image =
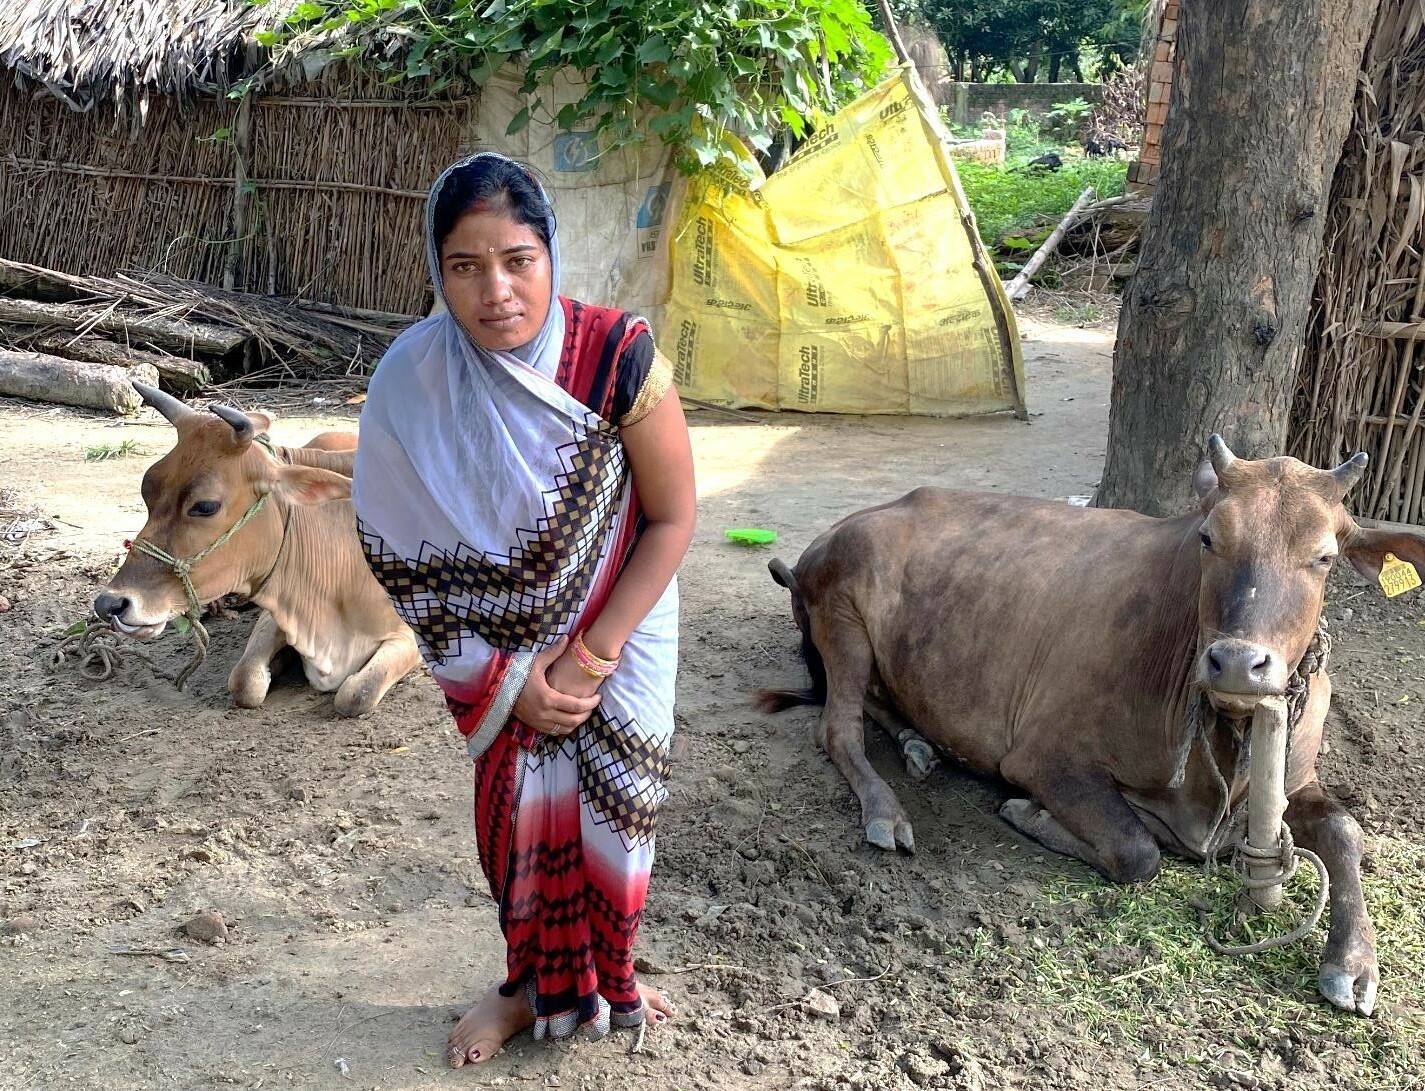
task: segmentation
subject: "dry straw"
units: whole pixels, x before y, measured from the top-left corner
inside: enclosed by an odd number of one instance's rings
[[[110,276],[122,267],[367,310],[421,315],[429,307],[422,238],[424,188],[464,148],[474,103],[454,94],[428,101],[317,55],[297,57],[279,73],[267,72],[245,108],[223,92],[233,83],[260,70],[263,52],[252,47],[254,32],[273,25],[293,4],[285,0],[254,7],[245,0],[11,0],[0,4],[0,65],[14,74],[0,73],[0,210],[0,256],[86,276]]]
[[[103,98],[122,101],[133,91],[181,95],[197,88],[226,86],[232,47],[280,21],[294,5],[290,0],[275,0],[261,7],[246,0],[8,0],[0,6],[0,64],[45,85],[51,92],[81,108]]]
[[[1397,521],[1425,523],[1425,262],[1425,6],[1417,0],[1382,0],[1359,86],[1352,129],[1336,174],[1327,216],[1323,262],[1308,330],[1308,343],[1294,404],[1290,450],[1315,465],[1335,465],[1359,449],[1371,455],[1371,470],[1352,498],[1358,515]]]

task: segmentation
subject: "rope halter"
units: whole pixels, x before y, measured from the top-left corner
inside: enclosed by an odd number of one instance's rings
[[[193,568],[224,545],[265,507],[269,493],[262,493],[238,520],[213,542],[198,553],[188,558],[179,558],[143,538],[133,540],[132,547],[141,553],[154,559],[171,569],[182,585],[187,605],[185,614],[195,638],[195,658],[174,679],[176,688],[182,690],[187,681],[206,658],[210,641],[209,635],[201,620],[201,605],[192,578]],[[286,539],[286,527],[284,526],[284,547]]]
[[[169,567],[181,582],[186,597],[190,622],[196,623],[198,613],[201,607],[191,576],[193,568],[223,545],[263,509],[268,499],[268,493],[261,494],[241,517],[212,543],[195,555],[185,559],[176,557],[143,538],[134,539],[133,545],[135,549]]]

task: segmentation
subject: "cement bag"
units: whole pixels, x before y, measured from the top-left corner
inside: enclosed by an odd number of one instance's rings
[[[745,149],[738,148],[752,181],[730,165],[687,183],[670,242],[668,298],[657,340],[674,364],[678,387],[692,397],[732,406],[834,412],[957,415],[1013,410],[1024,416],[1022,365],[1012,311],[976,233],[945,149],[937,116],[904,74],[892,78],[835,115],[769,180]]]

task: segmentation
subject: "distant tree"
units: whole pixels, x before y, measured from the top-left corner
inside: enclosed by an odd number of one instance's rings
[[[1067,73],[1082,81],[1085,48],[1093,49],[1101,60],[1101,67],[1111,72],[1131,63],[1141,38],[1141,23],[1148,0],[891,0],[897,18],[926,25],[937,33],[949,56],[956,79],[984,80],[1005,72],[1018,82],[1034,82],[1043,77],[1055,83]]]

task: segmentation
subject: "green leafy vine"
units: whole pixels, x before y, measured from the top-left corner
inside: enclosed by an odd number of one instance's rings
[[[285,55],[319,47],[353,59],[393,81],[419,81],[428,95],[456,86],[479,87],[510,59],[524,64],[523,92],[538,97],[511,120],[507,133],[514,135],[536,118],[555,121],[561,129],[591,131],[604,151],[643,141],[650,133],[677,150],[680,169],[691,172],[720,160],[724,153],[724,133],[730,130],[758,150],[766,150],[781,128],[802,136],[808,124],[875,82],[891,57],[889,47],[858,0],[419,0],[307,0],[293,8],[280,28],[257,35],[278,63]],[[552,114],[546,105],[548,88],[556,73],[567,68],[584,74],[583,96]]]

